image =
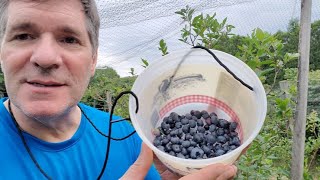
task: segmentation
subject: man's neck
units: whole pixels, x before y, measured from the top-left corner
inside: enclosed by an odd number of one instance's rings
[[[78,128],[80,124],[81,120],[81,110],[77,106],[71,109],[67,114],[63,116],[59,119],[50,120],[44,119],[38,119],[30,118],[25,115],[16,107],[11,103],[11,107],[14,117],[21,128],[24,131],[42,140],[49,142],[60,142],[65,141],[69,139],[74,135]],[[9,112],[8,100],[3,103]]]

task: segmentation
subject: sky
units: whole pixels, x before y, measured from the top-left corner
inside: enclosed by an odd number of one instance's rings
[[[162,58],[161,53],[158,49],[160,40],[164,39],[167,44],[169,53],[181,49],[189,48],[191,47],[179,41],[180,35],[180,31],[183,27],[182,20],[179,15],[173,13],[188,5],[195,8],[197,13],[210,14],[216,13],[219,21],[227,17],[227,23],[236,26],[232,33],[243,35],[251,34],[252,30],[258,27],[273,34],[279,30],[286,31],[289,20],[295,18],[300,18],[300,10],[301,0],[214,0],[202,1],[178,0],[174,1],[170,0],[155,0],[151,1],[133,0],[128,1],[112,0],[98,0],[102,22],[102,28],[100,31],[100,44],[98,60],[98,68],[102,68],[108,66],[114,68],[121,77],[130,76],[129,72],[130,68],[134,68],[137,75],[145,69],[142,66],[141,58],[148,60],[149,64]],[[320,19],[320,0],[313,0],[312,9],[312,21]]]

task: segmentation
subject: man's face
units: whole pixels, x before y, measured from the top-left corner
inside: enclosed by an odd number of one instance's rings
[[[79,0],[52,0],[41,2],[29,1],[11,0],[8,10],[8,21],[0,52],[0,57],[2,69],[5,77],[6,86],[9,97],[18,108],[26,115],[30,117],[55,117],[67,112],[69,108],[74,107],[81,98],[89,82],[90,77],[93,75],[96,63],[96,56],[92,49],[85,22],[85,16],[82,10],[82,5]]]

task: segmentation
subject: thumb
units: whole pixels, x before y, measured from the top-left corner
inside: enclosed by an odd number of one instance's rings
[[[151,149],[147,147],[147,145],[143,143],[142,144],[141,151],[139,156],[138,158],[133,165],[131,165],[129,169],[126,172],[121,178],[121,180],[132,180],[130,179],[139,180],[143,180],[147,174],[153,162],[153,153]]]

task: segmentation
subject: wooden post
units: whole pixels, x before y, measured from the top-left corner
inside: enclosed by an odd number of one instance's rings
[[[306,124],[307,102],[308,84],[309,62],[310,47],[311,25],[311,10],[312,0],[302,0],[301,3],[300,33],[299,36],[299,51],[298,76],[298,82],[297,84],[298,88],[298,92],[297,105],[295,113],[295,120],[294,125],[292,158],[291,167],[291,180],[303,180],[304,155],[305,137]]]
[[[110,112],[112,107],[112,97],[109,91],[106,92],[107,104],[108,108],[108,112]]]

